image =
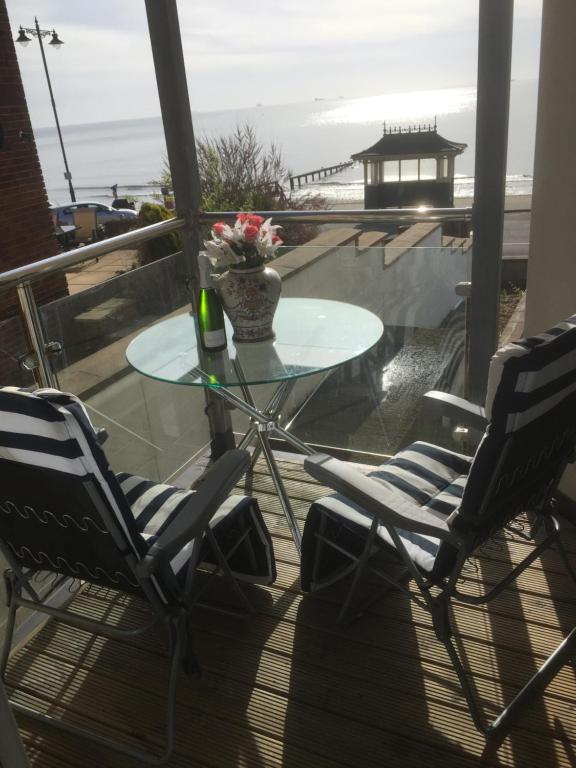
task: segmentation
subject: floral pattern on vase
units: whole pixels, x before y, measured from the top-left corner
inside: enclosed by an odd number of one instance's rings
[[[234,329],[233,339],[236,343],[261,341],[275,338],[272,323],[281,292],[281,279],[276,271],[262,264],[248,269],[230,267],[215,283],[223,307]]]

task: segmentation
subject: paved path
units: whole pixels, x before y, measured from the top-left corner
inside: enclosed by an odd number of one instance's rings
[[[66,273],[69,294],[79,293],[112,278],[131,270],[137,262],[137,250],[131,249],[129,250],[119,250],[105,255],[96,260],[88,262]]]

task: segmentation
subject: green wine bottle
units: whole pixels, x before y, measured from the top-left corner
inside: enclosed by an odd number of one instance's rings
[[[213,352],[225,349],[227,344],[222,306],[211,281],[211,266],[208,256],[204,253],[200,253],[198,258],[199,262],[199,274],[198,319],[198,325],[201,345],[204,350]]]

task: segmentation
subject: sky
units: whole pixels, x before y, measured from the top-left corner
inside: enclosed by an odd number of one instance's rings
[[[478,17],[478,0],[284,0],[282,4],[266,0],[179,0],[178,6],[191,105],[194,112],[311,101],[316,98],[354,97],[474,85],[476,80]],[[36,14],[42,29],[55,29],[65,44],[57,52],[49,47],[46,53],[61,123],[65,125],[155,116],[160,114],[143,0],[6,0],[15,38],[20,25],[31,28]],[[513,79],[537,78],[542,0],[515,0]],[[16,46],[33,125],[37,128],[54,124],[38,44],[33,40],[26,48]]]

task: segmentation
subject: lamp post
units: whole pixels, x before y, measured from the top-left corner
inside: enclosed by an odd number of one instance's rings
[[[39,26],[37,18],[35,18],[35,28],[24,28],[20,26],[18,36],[15,41],[26,47],[31,40],[29,34],[38,38],[47,81],[57,130],[64,163],[65,169],[64,177],[68,183],[71,198],[72,202],[76,202],[76,198],[74,188],[72,182],[72,176],[69,168],[59,121],[55,102],[44,49],[43,38],[49,36],[53,38],[47,43],[56,50],[60,48],[63,43],[59,38],[55,30],[41,30]]]

